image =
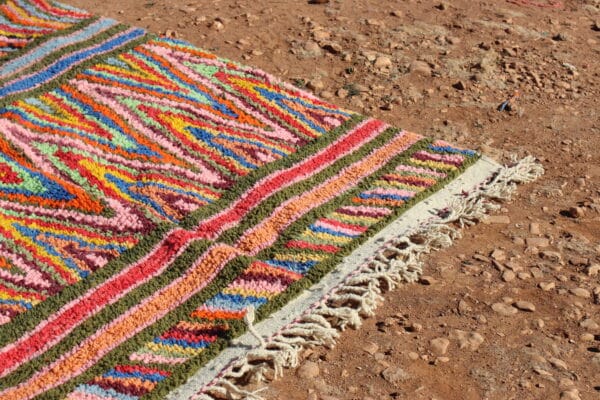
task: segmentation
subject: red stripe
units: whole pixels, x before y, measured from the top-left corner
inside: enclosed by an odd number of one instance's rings
[[[277,191],[288,186],[299,177],[306,179],[316,172],[333,163],[338,159],[377,135],[386,124],[377,120],[369,120],[341,139],[312,157],[291,168],[276,173],[268,177],[243,195],[231,206],[226,210],[199,224],[196,230],[202,238],[215,239],[223,231],[242,220],[256,205]]]
[[[98,312],[117,296],[123,294],[147,281],[156,273],[168,266],[168,262],[190,238],[190,233],[182,230],[172,232],[149,257],[145,258],[145,262],[139,262],[120,273],[114,278],[106,282],[99,287],[91,290],[69,307],[61,309],[54,320],[24,339],[16,342],[16,346],[7,351],[0,351],[0,377],[4,376],[16,368],[19,364],[27,361],[38,351],[47,346],[50,347],[89,317]]]
[[[319,220],[319,222],[323,222],[329,225],[335,226],[341,228],[350,230],[358,232],[364,232],[369,228],[364,226],[344,223],[336,220],[325,218],[323,218]]]
[[[305,241],[299,240],[294,240],[287,243],[285,247],[292,248],[296,248],[320,251],[331,253],[336,253],[339,251],[339,247],[332,245],[325,245],[313,244]]]
[[[305,179],[315,172],[334,162],[335,160],[378,135],[385,125],[382,121],[368,120],[340,139],[310,158],[295,166],[283,171],[278,171],[263,180],[255,187],[246,192],[233,206],[198,226],[195,233],[182,230],[173,231],[158,245],[159,247],[139,262],[127,268],[113,278],[101,284],[98,288],[92,289],[80,298],[50,317],[51,321],[41,328],[15,342],[14,347],[7,350],[8,346],[0,351],[0,377],[4,376],[24,362],[35,356],[37,352],[47,350],[84,321],[104,308],[112,300],[121,297],[167,267],[179,250],[193,239],[213,236],[226,229],[225,224],[240,221],[249,211],[263,200],[300,177]]]

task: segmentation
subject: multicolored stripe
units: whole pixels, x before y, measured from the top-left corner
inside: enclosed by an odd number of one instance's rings
[[[250,304],[264,317],[327,274],[346,255],[414,203],[449,182],[477,158],[476,154],[342,110],[262,72],[215,56],[184,42],[154,37],[143,31],[44,0],[7,0],[0,7],[0,79],[0,361],[0,399],[64,398],[73,399],[158,399],[211,358],[245,329],[242,320]]]

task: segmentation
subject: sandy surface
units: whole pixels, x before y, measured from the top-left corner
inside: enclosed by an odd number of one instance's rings
[[[341,106],[378,117],[397,126],[469,146],[504,162],[510,154],[537,156],[547,170],[545,177],[526,187],[490,221],[468,229],[455,246],[428,259],[424,284],[406,285],[386,295],[386,301],[359,330],[345,332],[335,350],[307,350],[302,367],[270,385],[266,395],[271,399],[600,399],[600,241],[600,0],[565,0],[561,9],[516,4],[503,0],[455,0],[451,2],[422,0],[340,0],[311,6],[307,1],[191,0],[100,1],[68,0],[71,4],[164,34],[181,38],[223,56],[258,67],[308,89]],[[498,112],[497,107],[518,90],[510,111]]]

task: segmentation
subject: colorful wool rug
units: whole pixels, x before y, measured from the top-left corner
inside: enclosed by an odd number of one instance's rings
[[[540,168],[530,158],[505,169],[471,151],[412,133],[334,106],[258,70],[216,57],[187,43],[164,38],[49,0],[6,0],[0,3],[0,399],[210,399],[225,396],[259,398],[237,387],[238,379],[247,376],[264,377],[265,368],[293,367],[303,346],[333,344],[341,328],[359,325],[361,317],[372,313],[382,291],[402,281],[414,281],[420,272],[419,255],[449,244],[459,233],[451,223],[472,223],[495,206],[490,199],[507,197],[516,184],[539,176]]]

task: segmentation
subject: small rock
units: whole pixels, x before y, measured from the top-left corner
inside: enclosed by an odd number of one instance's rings
[[[530,222],[529,230],[531,234],[538,235],[541,233],[540,224],[536,222],[532,222],[531,224]]]
[[[581,207],[571,207],[565,212],[567,216],[577,219],[578,218],[582,218],[585,214],[585,212],[583,208]]]
[[[340,54],[343,50],[342,46],[339,43],[335,42],[327,42],[321,46],[323,49],[333,54]]]
[[[335,96],[334,95],[332,92],[328,91],[323,91],[319,94],[321,98],[326,99],[331,99]]]
[[[316,91],[314,92],[322,90],[324,87],[324,83],[320,80],[316,79],[318,80],[312,80],[308,82],[307,87],[311,90]]]
[[[368,353],[372,355],[374,355],[379,349],[379,345],[376,345],[378,344],[372,342],[368,342],[364,347],[363,345],[363,350]]]
[[[594,320],[590,318],[587,318],[580,322],[580,326],[585,329],[593,331],[596,331],[600,329],[600,325]]]
[[[217,20],[215,20],[208,26],[212,29],[218,31],[222,31],[225,27],[225,26],[221,21]]]
[[[551,38],[555,41],[566,41],[568,40],[568,36],[566,34],[562,33],[559,33],[555,35]]]
[[[483,222],[487,224],[509,224],[510,220],[509,216],[505,215],[492,215],[486,217]]]
[[[374,66],[379,69],[383,69],[392,66],[392,61],[389,57],[385,56],[379,56],[375,61]]]
[[[510,282],[514,280],[516,276],[514,272],[510,270],[505,270],[502,275],[502,280],[505,282]]]
[[[553,262],[557,262],[561,261],[562,257],[562,255],[558,252],[554,251],[544,250],[539,253],[539,256],[544,259]]]
[[[420,283],[424,285],[432,285],[436,283],[437,282],[436,279],[430,276],[423,275],[419,280],[419,284]]]
[[[472,307],[464,300],[460,299],[462,300],[459,301],[458,308],[459,313],[464,314],[466,314],[472,311]]]
[[[479,347],[485,340],[483,336],[477,332],[468,332],[454,329],[450,334],[450,338],[458,340],[460,349],[466,348],[472,351],[476,351]]]
[[[491,305],[492,309],[492,310],[501,315],[506,316],[512,316],[518,312],[518,310],[514,307],[508,304],[502,303],[495,303]]]
[[[590,261],[589,258],[578,256],[573,256],[568,259],[569,264],[576,266],[585,266],[589,265]]]
[[[557,358],[551,358],[547,361],[549,361],[551,365],[558,369],[567,370],[568,370],[567,364],[562,360]]]
[[[348,90],[344,89],[345,88],[340,88],[336,93],[336,94],[338,97],[343,99],[348,97],[349,94]]]
[[[415,322],[406,327],[405,330],[409,332],[420,332],[423,330],[423,326],[420,324]]]
[[[452,87],[460,91],[462,91],[466,90],[466,84],[462,80],[453,84]]]
[[[589,333],[585,333],[580,336],[580,340],[585,342],[589,342],[594,341],[595,338],[593,334]]]
[[[425,76],[431,76],[432,71],[430,67],[426,62],[416,60],[411,63],[409,68],[411,72],[417,73],[417,74]]]
[[[409,351],[408,356],[411,360],[415,361],[419,359],[419,354],[415,352],[410,352]]]
[[[535,320],[535,325],[536,323],[537,328],[541,329],[544,328],[545,324],[544,320],[540,318],[539,318]]]
[[[387,381],[395,385],[410,378],[410,375],[400,367],[389,367],[382,371],[381,376]]]
[[[321,48],[318,43],[315,42],[311,40],[312,41],[307,41],[304,46],[304,49],[308,55],[313,56],[318,56],[322,54],[322,52]]]
[[[390,12],[390,15],[397,17],[401,17],[405,15],[404,14],[403,11],[399,10],[394,10]]]
[[[447,350],[450,343],[450,342],[447,338],[439,337],[441,338],[436,338],[431,340],[430,343],[431,349],[433,353],[437,355],[441,355],[445,354]]]
[[[587,268],[587,275],[591,277],[593,277],[599,274],[600,272],[600,264],[593,264]]]
[[[580,287],[578,288],[570,289],[570,293],[578,297],[585,298],[590,298],[591,296],[591,292],[586,289]]]
[[[581,400],[578,389],[573,388],[563,391],[560,395],[560,400]]]
[[[446,2],[444,1],[435,6],[435,8],[436,8],[443,11],[447,10],[449,8],[449,4]]]
[[[514,306],[521,311],[534,312],[535,310],[536,309],[534,304],[530,302],[526,301],[518,301],[514,303]]]
[[[549,247],[550,243],[549,239],[541,237],[528,237],[530,238],[526,238],[526,244],[531,247],[535,247],[540,248]]]
[[[308,3],[311,4],[325,4],[329,3],[329,0],[309,0]]]
[[[310,361],[305,361],[298,369],[297,374],[300,378],[308,380],[316,378],[320,375],[320,370],[318,364],[314,362]]]
[[[537,285],[544,291],[548,291],[553,290],[556,286],[555,282],[549,281],[551,282],[541,282]]]
[[[500,249],[495,249],[490,255],[491,258],[497,261],[501,262],[506,260],[506,252]]]

